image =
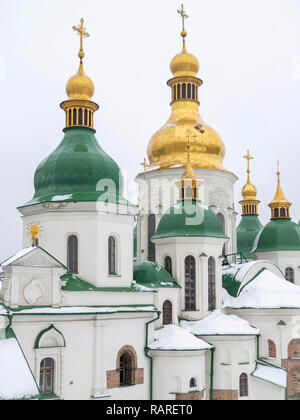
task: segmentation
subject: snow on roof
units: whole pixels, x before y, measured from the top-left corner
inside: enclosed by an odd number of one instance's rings
[[[223,289],[223,301],[224,307],[239,308],[300,308],[300,287],[289,282],[268,270],[264,270],[255,278],[244,287],[237,298],[231,297],[225,289]]]
[[[17,310],[11,309],[9,311],[10,313],[16,315],[22,314],[23,315],[48,314],[56,315],[81,314],[91,314],[106,313],[129,312],[155,312],[157,311],[154,305],[137,306],[131,305],[133,306],[81,306],[75,307],[75,306],[55,308],[53,307],[39,307],[27,309],[28,308],[20,309],[22,310],[16,309]],[[0,306],[0,314],[1,312],[1,304]]]
[[[4,267],[9,265],[18,260],[29,253],[37,248],[38,247],[28,247],[30,248],[26,248],[16,254],[7,260],[2,263],[1,266]]]
[[[13,400],[34,397],[40,394],[34,379],[16,339],[14,338],[0,340],[0,400]]]
[[[245,276],[250,269],[257,264],[266,263],[270,263],[269,261],[263,260],[257,260],[242,264],[232,264],[228,266],[223,266],[222,270],[222,274],[225,275],[230,275],[234,276],[236,281],[241,282],[242,282]]]
[[[227,315],[218,310],[216,310],[203,319],[196,321],[181,321],[181,326],[185,329],[193,334],[198,335],[259,335],[259,330],[251,326],[246,320],[242,319],[235,315]]]
[[[212,348],[212,346],[202,340],[199,339],[189,332],[175,325],[167,325],[162,328],[156,331],[155,332],[155,339],[153,343],[149,345],[149,348],[155,350],[206,350]]]
[[[271,366],[264,365],[258,363],[256,367],[256,369],[253,373],[252,376],[259,378],[272,383],[281,387],[286,388],[287,386],[287,372],[283,369]]]

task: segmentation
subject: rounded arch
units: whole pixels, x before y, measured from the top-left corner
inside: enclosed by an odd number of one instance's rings
[[[248,375],[246,373],[242,373],[240,376],[239,381],[239,389],[240,397],[247,397],[248,395]]]
[[[45,395],[46,394],[53,394],[54,392],[54,381],[55,363],[54,359],[48,357],[41,360],[40,365],[39,382],[39,386],[41,394]]]
[[[184,263],[185,273],[185,310],[196,310],[196,260],[194,256],[190,255],[188,255],[185,259],[185,265]]]
[[[300,339],[294,339],[292,340],[291,340],[288,346],[288,357],[291,358],[300,358]]]
[[[137,368],[137,354],[135,350],[132,346],[128,345],[124,345],[119,351],[117,356],[116,365],[117,369],[121,368],[120,367],[120,358],[124,352],[130,352],[132,355],[134,364],[133,362],[134,369],[135,368]]]
[[[132,346],[125,345],[121,348],[118,353],[116,365],[120,375],[120,385],[122,386],[129,385],[133,385],[135,380],[135,372],[137,368],[137,356],[136,352]]]
[[[164,258],[164,267],[172,277],[172,258],[168,255],[167,254]]]
[[[35,349],[40,348],[66,347],[66,343],[65,339],[63,335],[59,330],[55,328],[53,324],[47,328],[41,331],[36,338],[34,347]]]
[[[189,386],[190,388],[194,388],[198,386],[198,381],[196,377],[192,377],[191,379],[190,377]]]
[[[276,358],[276,346],[275,342],[269,339],[268,340],[268,354],[269,358]]]
[[[155,245],[152,241],[152,237],[155,233],[156,229],[156,218],[155,214],[149,214],[147,222],[148,228],[148,261],[155,262],[156,256],[155,249]]]
[[[208,310],[213,312],[216,308],[216,282],[215,278],[216,274],[216,263],[214,257],[209,257],[208,262]]]
[[[287,267],[285,270],[285,276],[286,280],[292,283],[296,282],[295,281],[295,272],[293,268],[291,267]]]
[[[79,239],[77,234],[73,233],[69,233],[67,236],[67,263],[68,273],[73,273],[77,274],[79,271],[79,257],[78,259],[79,253]]]
[[[163,317],[163,325],[168,325],[173,323],[173,307],[172,302],[168,299],[164,301],[162,309]]]

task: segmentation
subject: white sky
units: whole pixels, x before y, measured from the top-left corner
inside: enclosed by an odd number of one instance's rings
[[[63,137],[64,115],[58,104],[66,98],[65,87],[68,78],[77,72],[79,39],[71,28],[84,17],[87,29],[91,36],[85,43],[85,71],[94,81],[96,88],[94,99],[101,107],[95,115],[96,136],[101,145],[132,178],[141,170],[140,163],[146,155],[147,145],[154,132],[164,124],[169,115],[170,92],[165,82],[171,77],[169,61],[181,48],[180,29],[181,22],[176,12],[180,5],[181,0],[107,0],[0,0],[0,119],[1,125],[0,154],[1,220],[0,261],[21,249],[21,220],[16,207],[32,199],[34,172],[39,162],[57,146]],[[255,157],[252,167],[252,180],[259,192],[261,221],[265,223],[269,217],[268,204],[274,196],[276,185],[276,160],[280,158],[283,189],[288,199],[294,203],[291,210],[292,217],[298,222],[300,214],[300,205],[298,180],[300,123],[299,115],[300,93],[300,0],[185,0],[185,9],[190,17],[187,22],[187,49],[198,57],[200,64],[199,76],[205,83],[200,89],[200,112],[206,123],[218,131],[226,147],[225,167],[241,177],[236,186],[236,207],[239,211],[240,191],[246,180],[245,162],[242,158],[248,148]]]

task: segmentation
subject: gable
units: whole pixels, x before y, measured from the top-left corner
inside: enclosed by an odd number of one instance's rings
[[[67,268],[54,257],[42,248],[40,247],[31,247],[21,251],[2,263],[1,267],[16,266],[32,267],[49,268]]]

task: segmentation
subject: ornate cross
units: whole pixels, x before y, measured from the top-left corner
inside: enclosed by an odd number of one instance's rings
[[[188,16],[184,10],[184,6],[182,3],[181,7],[182,8],[176,11],[181,15],[182,21],[182,34],[185,34],[185,27],[184,23],[186,18],[187,20]]]
[[[246,155],[242,157],[244,158],[248,161],[247,164],[247,172],[249,175],[250,171],[250,161],[253,160],[253,156],[251,156],[249,150],[248,150]]]
[[[83,40],[84,36],[86,38],[90,37],[89,33],[87,33],[83,25],[84,24],[84,20],[85,19],[81,18],[80,23],[81,24],[77,26],[79,27],[73,26],[73,30],[77,31],[79,36],[80,36],[80,50],[78,54],[79,57],[81,62],[85,55],[83,49]]]
[[[144,171],[145,173],[147,169],[149,165],[148,166],[146,158],[144,158],[144,162],[140,164],[144,167]]]

